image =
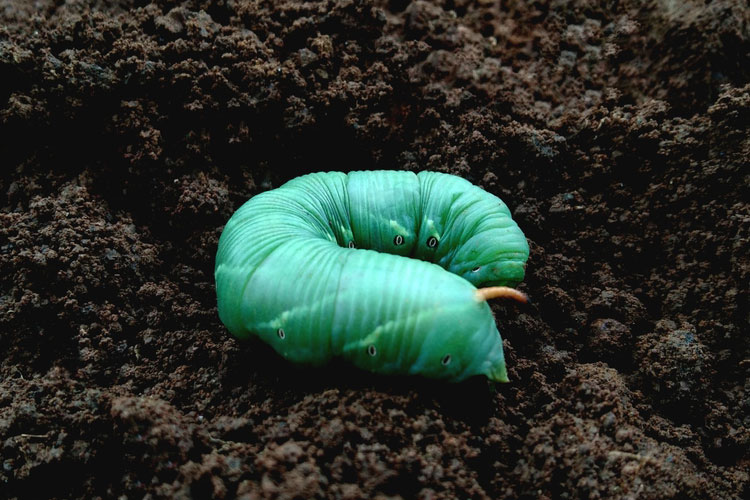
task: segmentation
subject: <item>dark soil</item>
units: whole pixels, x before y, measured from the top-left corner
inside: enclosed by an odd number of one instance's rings
[[[750,12],[745,0],[398,1],[146,0],[53,1],[1,0],[0,16],[0,498],[125,498],[525,498],[734,499],[750,497]],[[212,265],[220,231],[233,211],[249,197],[308,171],[365,169],[429,169],[455,173],[504,198],[532,243],[526,283],[532,306],[493,305],[506,346],[511,383],[492,388],[483,378],[452,386],[413,378],[379,377],[337,365],[313,371],[292,367],[263,345],[235,341],[217,319]]]

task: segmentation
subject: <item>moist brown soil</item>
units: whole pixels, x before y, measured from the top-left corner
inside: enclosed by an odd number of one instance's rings
[[[0,498],[116,498],[526,498],[733,499],[750,497],[750,11],[745,0],[400,1],[396,0],[52,1],[1,0],[0,10]],[[440,170],[460,175],[505,199],[533,249],[523,290],[534,300],[530,306],[492,305],[505,340],[511,383],[493,387],[481,378],[453,386],[412,377],[378,377],[338,364],[316,370],[293,367],[263,345],[233,340],[217,318],[212,273],[218,238],[226,219],[249,197],[307,171],[367,169]]]

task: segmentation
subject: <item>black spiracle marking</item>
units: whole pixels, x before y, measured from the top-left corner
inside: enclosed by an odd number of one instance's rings
[[[280,328],[277,330],[277,334],[280,339],[283,340],[285,339],[286,335],[283,329],[281,328]]]
[[[428,238],[426,243],[428,247],[433,249],[437,247],[438,245],[438,240],[436,237],[432,236]]]
[[[377,353],[376,347],[374,345],[370,345],[369,347],[368,345],[367,351],[369,355],[374,357]]]
[[[403,244],[404,243],[404,239],[402,235],[396,235],[393,240],[394,245],[399,246]]]
[[[351,242],[350,240],[347,246],[352,249],[356,248],[354,241],[352,240]]]
[[[446,354],[441,360],[441,364],[444,366],[446,366],[450,364],[452,358],[450,354]]]

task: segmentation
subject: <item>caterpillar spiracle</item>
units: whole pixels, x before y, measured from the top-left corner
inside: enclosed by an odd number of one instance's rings
[[[319,366],[338,356],[365,370],[387,374],[415,374],[456,382],[481,373],[494,381],[508,381],[500,334],[486,299],[504,295],[521,300],[526,296],[510,287],[523,280],[529,249],[526,239],[501,199],[459,177],[436,172],[380,171],[314,173],[295,178],[280,187],[254,196],[236,211],[223,229],[214,266],[219,316],[231,333],[240,338],[257,336],[291,362]]]

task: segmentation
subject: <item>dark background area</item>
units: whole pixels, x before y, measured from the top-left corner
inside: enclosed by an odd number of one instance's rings
[[[226,498],[530,498],[730,499],[750,497],[750,297],[750,11],[745,0],[371,1],[108,1],[1,0],[0,16],[0,497],[127,498],[188,496]],[[278,358],[267,346],[233,340],[217,317],[212,275],[216,245],[225,220],[249,197],[308,171],[357,169],[437,170],[462,176],[504,199],[531,243],[531,256],[524,285],[533,305],[493,304],[508,359],[510,383],[493,387],[480,378],[458,385],[369,375],[338,364],[319,370],[299,369]]]

